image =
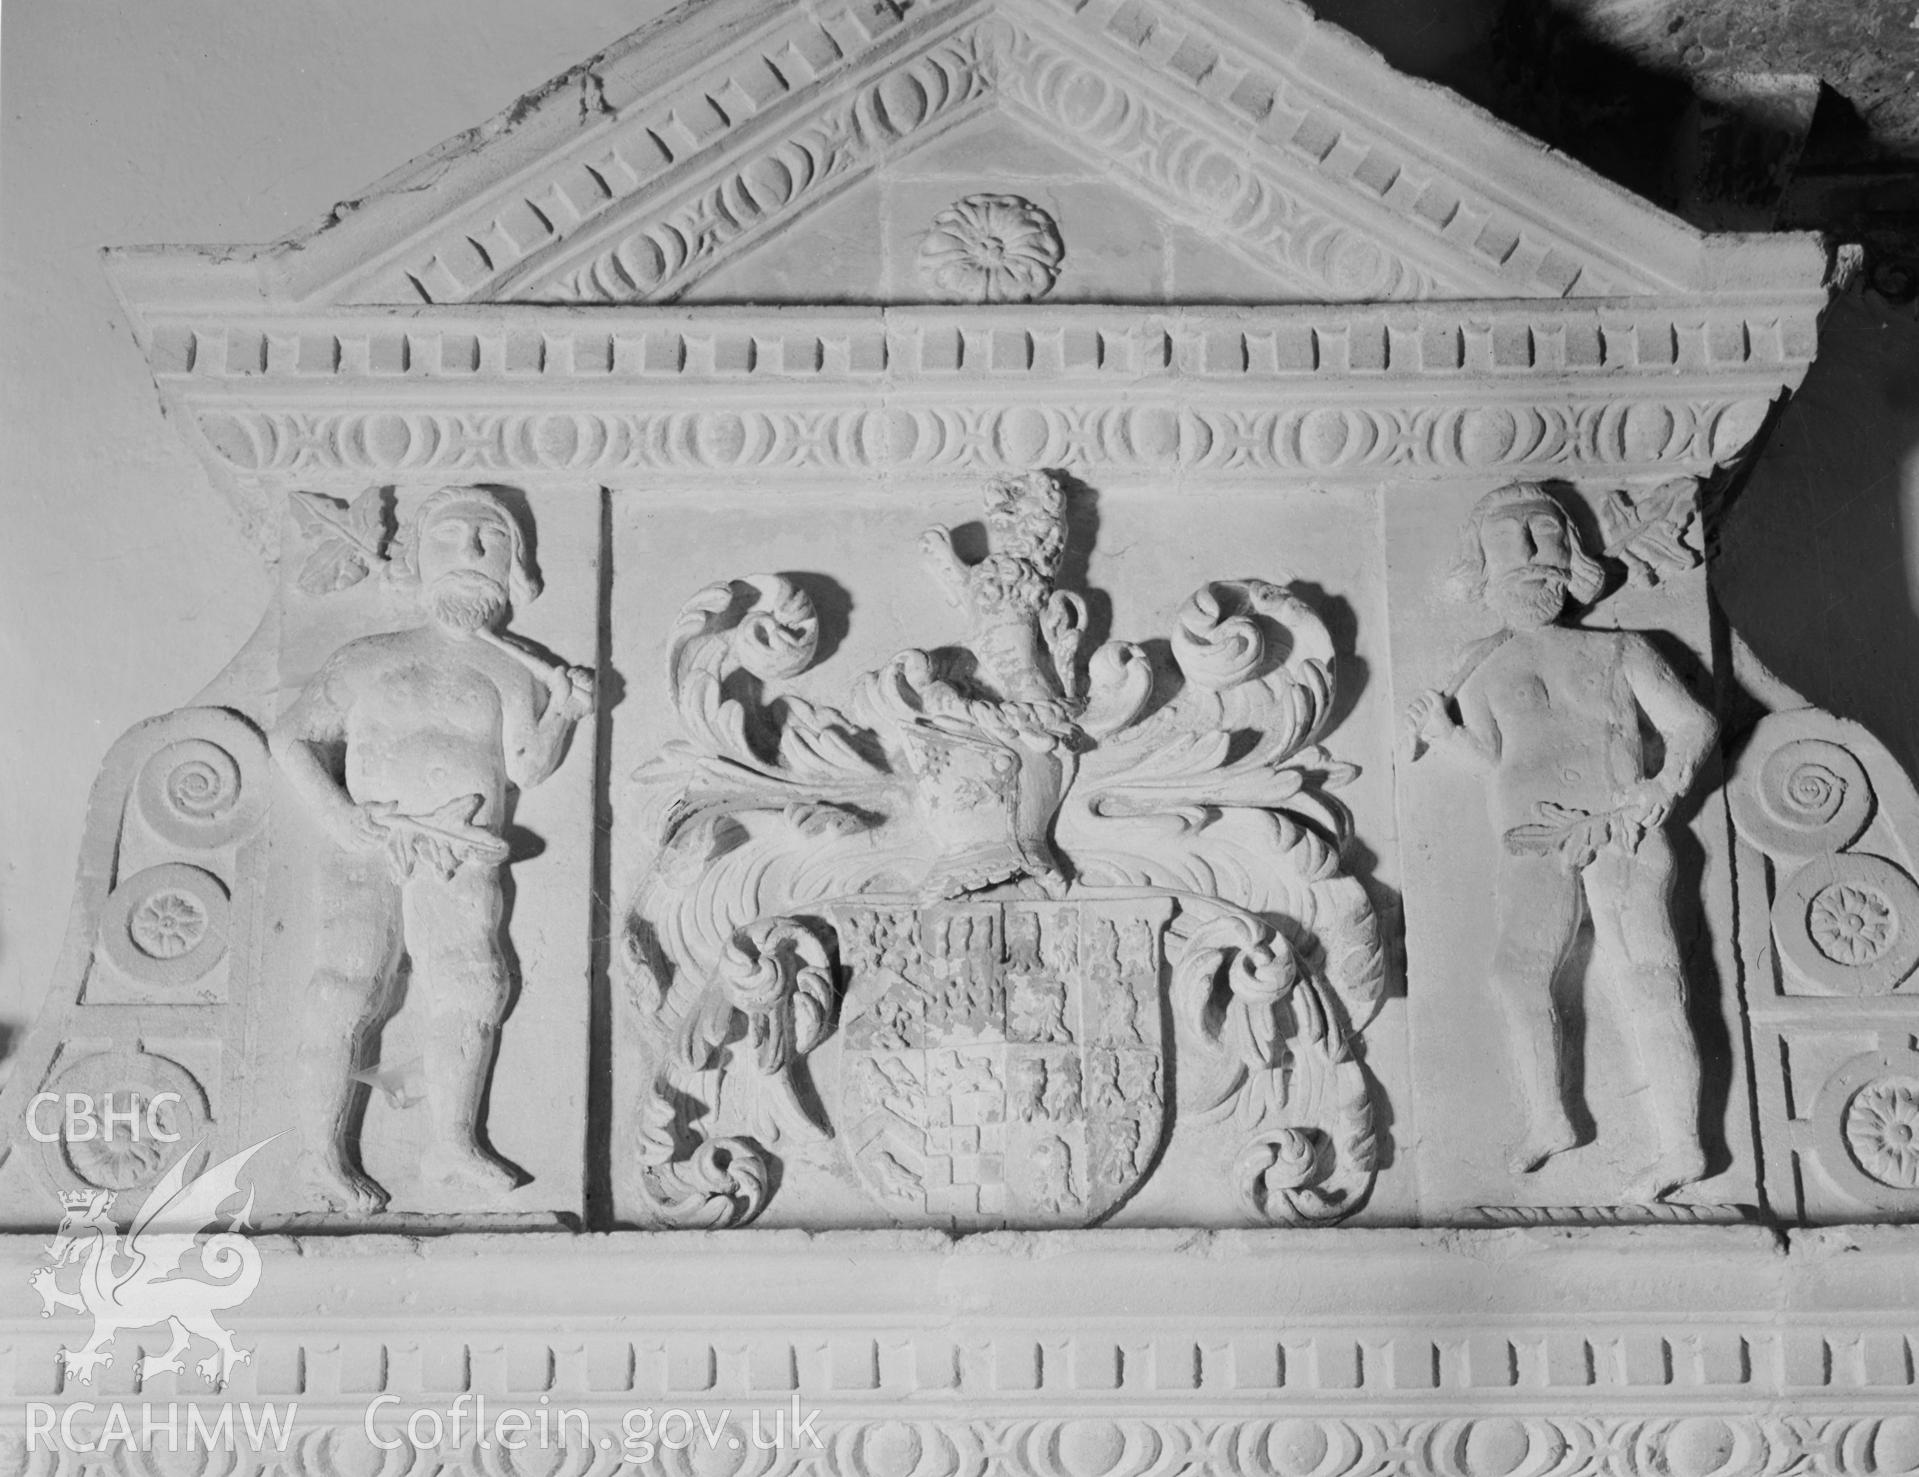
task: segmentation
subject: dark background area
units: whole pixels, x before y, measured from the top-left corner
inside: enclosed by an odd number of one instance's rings
[[[1714,586],[1731,623],[1766,665],[1813,702],[1870,726],[1910,771],[1919,771],[1919,248],[1919,2],[1882,0],[1318,0],[1318,13],[1357,34],[1399,68],[1444,84],[1504,120],[1706,230],[1804,229],[1825,232],[1851,272],[1824,321],[1820,354],[1806,381],[1731,480],[1711,528]]]

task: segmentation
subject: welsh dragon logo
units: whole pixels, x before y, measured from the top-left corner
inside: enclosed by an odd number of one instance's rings
[[[112,1190],[71,1191],[60,1196],[65,1210],[49,1253],[51,1262],[35,1271],[28,1281],[42,1299],[44,1318],[63,1307],[93,1317],[93,1332],[83,1347],[60,1350],[65,1369],[81,1383],[92,1384],[96,1370],[113,1364],[112,1344],[121,1332],[166,1325],[172,1338],[164,1353],[139,1360],[142,1381],[166,1372],[185,1373],[183,1358],[195,1337],[211,1342],[215,1352],[195,1364],[200,1375],[216,1389],[224,1387],[235,1364],[250,1362],[250,1351],[238,1347],[217,1315],[244,1302],[257,1288],[261,1273],[260,1253],[244,1234],[253,1204],[252,1191],[222,1229],[202,1240],[202,1233],[219,1225],[222,1208],[241,1193],[240,1170],[271,1138],[213,1164],[189,1180],[187,1170],[200,1148],[182,1155],[156,1183],[123,1235],[109,1214],[116,1196]],[[71,1269],[79,1272],[77,1289],[62,1288],[60,1278]]]

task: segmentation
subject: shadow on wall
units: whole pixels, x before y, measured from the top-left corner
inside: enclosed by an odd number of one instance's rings
[[[1919,772],[1919,316],[1849,292],[1836,299],[1822,327],[1820,352],[1801,389],[1784,411],[1723,523],[1713,582],[1729,622],[1765,664],[1813,703],[1872,728],[1909,772]]]

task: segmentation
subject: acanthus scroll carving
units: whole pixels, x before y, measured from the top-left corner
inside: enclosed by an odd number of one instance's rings
[[[1254,579],[1207,585],[1179,611],[1170,672],[1158,672],[1144,647],[1111,641],[1084,657],[1085,600],[1057,586],[1068,515],[1063,488],[1038,471],[987,485],[988,554],[967,564],[943,527],[922,536],[922,559],[968,627],[961,645],[903,652],[856,682],[844,710],[815,704],[780,686],[812,665],[819,636],[811,601],[793,581],[766,575],[709,586],[686,604],[670,645],[670,691],[687,735],[642,771],[661,842],[629,910],[628,983],[654,1069],[640,1093],[637,1179],[649,1218],[663,1224],[736,1225],[757,1214],[784,1171],[845,1166],[876,1205],[901,1222],[958,1226],[1087,1224],[1113,1212],[1151,1173],[1179,1130],[1211,1126],[1241,1148],[1218,1163],[1250,1220],[1321,1223],[1348,1214],[1365,1198],[1375,1168],[1371,1092],[1351,1045],[1378,1005],[1385,978],[1377,921],[1364,888],[1341,865],[1352,822],[1334,793],[1357,773],[1318,746],[1332,707],[1334,648],[1319,617],[1287,588]]]
[[[1669,479],[1649,490],[1635,494],[1617,489],[1609,490],[1598,504],[1606,554],[1625,563],[1629,583],[1648,586],[1698,566],[1705,558],[1698,542],[1700,517],[1697,480],[1689,477]]]

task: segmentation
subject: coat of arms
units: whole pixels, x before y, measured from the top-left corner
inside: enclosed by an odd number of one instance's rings
[[[1343,867],[1351,820],[1333,793],[1357,773],[1318,744],[1334,706],[1334,645],[1318,615],[1287,587],[1255,579],[1210,582],[1180,608],[1165,671],[1137,644],[1109,641],[1082,660],[1086,603],[1056,586],[1067,531],[1065,490],[1048,472],[988,484],[989,554],[965,564],[943,528],[921,538],[930,573],[970,625],[964,644],[904,652],[856,681],[843,708],[810,702],[787,686],[814,663],[819,621],[799,585],[768,574],[708,586],[684,606],[670,648],[670,691],[688,735],[644,769],[660,846],[627,917],[627,984],[646,1038],[631,1181],[651,1223],[724,1226],[750,1221],[802,1167],[851,1184],[890,1221],[962,1229],[1093,1225],[1165,1173],[1188,1195],[1218,1195],[1217,1222],[1327,1223],[1354,1211],[1370,1188],[1375,1158],[1372,1100],[1354,1045],[1383,991],[1383,952],[1369,894]]]
[[[967,902],[931,906],[847,904],[831,910],[849,988],[842,1005],[841,1138],[864,1184],[883,1205],[908,1217],[948,1219],[954,1226],[1076,1224],[1099,1218],[1131,1193],[1160,1147],[1164,1116],[1161,933],[1174,908],[1170,898]]]

